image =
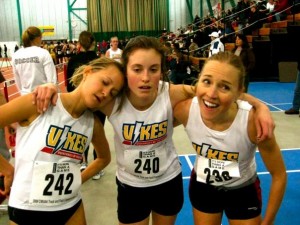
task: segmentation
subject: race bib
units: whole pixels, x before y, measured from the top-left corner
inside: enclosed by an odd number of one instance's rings
[[[163,146],[158,148],[144,151],[140,150],[125,150],[124,157],[126,162],[126,166],[125,170],[129,172],[131,174],[135,176],[140,178],[153,180],[161,176],[166,170],[167,169],[165,163],[160,163],[162,162],[166,162],[167,159],[166,154],[166,150]]]
[[[69,162],[55,163],[51,162],[37,161],[34,164],[33,178],[32,182],[30,198],[30,203],[35,206],[52,206],[61,205],[65,204],[69,200],[78,195],[79,190],[81,186],[81,175],[80,170],[76,164]]]
[[[197,174],[197,181],[208,184],[218,186],[222,185],[233,178],[234,177],[240,177],[239,165],[238,162],[213,159],[209,159],[198,154],[197,159],[197,166],[196,170]]]

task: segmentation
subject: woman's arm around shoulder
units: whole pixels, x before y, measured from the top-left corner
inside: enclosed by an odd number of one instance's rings
[[[47,83],[47,84],[40,85],[35,88],[32,94],[32,103],[36,105],[37,109],[38,112],[41,113],[45,112],[48,108],[50,104],[54,105],[55,107],[58,97],[58,87],[55,85],[51,83]]]
[[[91,162],[88,166],[82,173],[82,183],[83,183],[99,172],[103,169],[110,163],[111,159],[111,157],[109,145],[107,140],[106,137],[103,124],[102,124],[98,118],[94,114],[94,119],[95,119],[94,123],[94,127],[92,141],[93,146],[97,154],[97,158]]]
[[[188,85],[184,85],[178,84],[179,85],[170,84],[169,94],[170,96],[172,106],[173,110],[174,108],[179,102],[193,97],[194,95],[195,97],[195,87],[193,86]]]
[[[274,135],[274,130],[275,126],[274,121],[270,112],[269,108],[263,103],[253,96],[246,93],[243,93],[240,99],[247,101],[252,105],[254,106],[255,110],[255,121],[255,125],[257,133],[257,140],[260,141],[270,138]]]
[[[269,193],[269,197],[268,201],[265,215],[263,219],[262,225],[272,224],[275,220],[276,215],[280,207],[285,191],[287,179],[286,170],[285,166],[280,149],[276,141],[274,133],[272,136],[262,141],[258,142],[258,149],[265,165],[267,169],[270,173],[272,180]],[[248,126],[248,130],[250,139],[254,142],[256,141],[256,132],[254,123],[253,118],[253,113],[251,113],[249,119]]]

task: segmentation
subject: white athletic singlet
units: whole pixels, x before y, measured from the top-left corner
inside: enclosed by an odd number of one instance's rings
[[[16,143],[15,174],[9,200],[9,206],[21,209],[33,210],[52,211],[67,209],[75,205],[81,199],[80,188],[82,182],[80,172],[79,166],[84,150],[89,146],[93,134],[94,120],[93,112],[85,111],[81,117],[75,119],[65,110],[59,97],[57,102],[57,106],[49,108],[45,113],[39,116],[27,127],[22,127],[18,126],[17,131]]]
[[[162,84],[160,82],[158,95],[153,105],[146,110],[140,111],[134,108],[126,97],[124,103],[120,111],[116,112],[121,99],[117,99],[111,116],[108,118],[114,128],[115,134],[114,138],[117,163],[117,177],[121,182],[134,187],[148,187],[160,184],[170,180],[177,176],[181,172],[181,168],[176,150],[172,140],[173,128],[173,113],[169,95],[169,84],[165,82],[163,89],[161,89]]]
[[[115,59],[116,61],[121,62],[121,58],[122,50],[118,48],[118,49],[114,51],[111,47],[108,51],[109,51],[109,56],[111,59]]]
[[[32,47],[21,48],[16,52],[12,55],[12,65],[16,84],[22,95],[28,93],[32,92],[35,87],[42,84],[47,83],[52,83],[57,84],[57,76],[55,66],[53,62],[52,58],[50,54],[47,50],[40,47],[34,46],[30,46]]]
[[[253,107],[244,101],[238,101],[238,105],[239,109],[235,119],[229,128],[222,132],[213,130],[207,127],[203,122],[200,114],[200,110],[197,97],[194,97],[191,104],[188,121],[185,128],[192,144],[197,153],[197,157],[195,163],[194,168],[197,175],[197,181],[216,186],[232,187],[236,187],[241,185],[248,181],[256,175],[256,166],[255,157],[256,145],[251,142],[248,136],[247,128],[249,111]]]

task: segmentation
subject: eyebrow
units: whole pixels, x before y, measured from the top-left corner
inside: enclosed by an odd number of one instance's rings
[[[227,84],[231,86],[233,85],[233,84],[225,80],[221,80],[222,82]],[[204,74],[200,76],[204,77],[205,77],[205,76],[209,78],[210,78],[213,76],[208,74]]]
[[[135,64],[130,65],[133,66],[139,66],[144,67],[144,65],[139,63],[135,63]],[[150,67],[156,66],[160,67],[161,64],[154,64],[150,65]]]
[[[112,91],[117,91],[118,93],[122,90],[119,90],[115,88],[113,88]],[[108,79],[109,79],[111,83],[113,83],[113,79],[112,81],[111,77],[108,77]],[[122,88],[121,87],[121,89],[122,89]]]

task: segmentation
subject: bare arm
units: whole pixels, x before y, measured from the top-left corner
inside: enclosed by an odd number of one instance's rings
[[[269,109],[267,106],[256,98],[248,94],[244,93],[243,93],[240,99],[242,99],[249,102],[250,104],[254,106],[255,110],[255,124],[257,136],[257,141],[262,141],[266,139],[271,138],[273,137],[275,126],[275,124]]]
[[[89,179],[97,173],[103,169],[110,163],[111,159],[111,157],[109,145],[105,135],[104,127],[103,126],[99,119],[95,116],[94,131],[92,141],[92,143],[94,147],[97,154],[97,158],[91,162],[88,166],[82,173],[82,181],[83,183]]]
[[[276,215],[280,207],[285,191],[287,179],[286,170],[280,149],[273,134],[272,137],[258,143],[258,148],[264,163],[272,178],[271,185],[269,193],[269,197],[265,215],[261,224],[264,225],[273,224],[275,220]],[[250,126],[249,133],[250,139],[255,142],[256,138],[256,133],[253,120],[249,122],[249,128]]]
[[[170,84],[170,88],[169,93],[171,101],[172,107],[174,110],[175,105],[184,100],[191,98],[195,95],[194,87],[189,85],[178,85]]]
[[[29,124],[40,114],[38,113],[35,105],[32,105],[32,94],[28,94],[19,97],[1,106],[0,107],[0,112],[6,112],[4,113],[0,113],[0,127],[2,128],[8,125],[12,124],[16,122],[24,124],[24,125]]]
[[[263,220],[262,225],[273,224],[275,220],[276,215],[280,207],[285,191],[287,178],[286,171],[283,159],[281,154],[280,149],[276,142],[274,137],[259,143],[258,147],[262,158],[267,169],[270,173],[272,177],[271,187],[270,189],[268,202],[265,215]]]

